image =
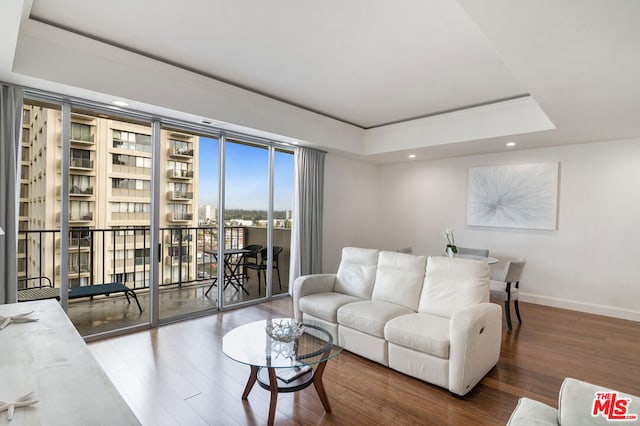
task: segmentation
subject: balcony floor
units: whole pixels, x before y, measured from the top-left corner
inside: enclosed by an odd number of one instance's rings
[[[143,311],[141,314],[133,299],[129,305],[123,293],[107,296],[97,296],[92,299],[86,298],[69,301],[68,315],[78,330],[80,334],[84,336],[113,330],[147,323],[149,319],[149,293],[148,289],[135,290]],[[198,312],[217,308],[217,287],[213,287],[208,296],[204,294],[212,283],[208,280],[201,282],[160,287],[160,320],[183,316]],[[228,306],[238,303],[258,299],[258,282],[254,274],[250,273],[250,280],[245,280],[244,284],[249,294],[236,290],[230,284],[224,292],[224,306]],[[281,291],[274,274],[274,293],[286,293],[288,288],[284,279]],[[265,291],[263,282],[260,297],[264,298]]]

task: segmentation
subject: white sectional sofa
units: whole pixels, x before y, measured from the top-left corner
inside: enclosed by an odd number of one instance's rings
[[[331,333],[335,342],[352,352],[409,375],[445,388],[458,395],[466,395],[499,360],[501,340],[501,308],[497,305],[489,303],[489,269],[485,262],[458,258],[428,257],[370,249],[348,247],[343,249],[341,262],[337,274],[318,274],[299,277],[294,283],[293,300],[296,319],[321,326]]]

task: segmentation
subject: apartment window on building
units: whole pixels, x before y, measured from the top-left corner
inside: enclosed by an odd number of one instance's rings
[[[186,183],[179,183],[169,182],[168,185],[169,192],[173,194],[173,199],[192,199],[193,195],[190,189],[190,184]]]
[[[121,165],[131,167],[142,168],[146,168],[150,169],[152,163],[150,158],[134,156],[123,154],[112,154],[112,163],[115,165]]]
[[[70,174],[70,195],[89,195],[93,194],[93,188],[91,184],[91,177],[82,175],[76,175]]]
[[[117,260],[133,259],[134,257],[134,253],[132,250],[118,249],[114,251],[114,259]]]
[[[149,229],[144,227],[140,227],[126,228],[122,229],[117,226],[113,226],[114,234],[121,237],[124,236],[130,236],[143,237],[145,236],[149,237]]]
[[[151,153],[151,135],[137,133],[118,130],[114,129],[112,133],[113,135],[113,148],[124,149]]]
[[[135,251],[135,264],[138,265],[146,265],[150,263],[150,249],[148,248],[136,248]]]
[[[73,228],[75,229],[70,230],[70,234],[69,245],[70,249],[81,247],[89,247],[91,242],[91,231],[86,228],[80,229]]]
[[[174,153],[180,155],[193,156],[193,148],[191,143],[189,142],[171,139],[169,141],[170,146],[173,150]]]
[[[94,138],[92,134],[92,126],[85,124],[71,122],[71,141],[93,142]]]
[[[123,178],[112,178],[112,188],[117,189],[123,189],[143,191],[150,191],[151,187],[150,185],[150,181],[146,180],[135,179]]]
[[[93,169],[93,163],[91,160],[91,152],[87,150],[77,149],[72,148],[71,151],[70,166],[74,168],[78,168]]]
[[[69,254],[69,273],[72,274],[82,273],[86,273],[90,272],[90,260],[89,253],[81,252],[74,252],[72,250]]]
[[[150,213],[150,203],[118,202],[113,202],[112,205],[112,212],[129,213]]]
[[[91,203],[87,201],[70,201],[69,204],[70,216],[70,220],[92,220],[93,215],[91,209]]]
[[[190,212],[190,206],[187,204],[179,204],[169,203],[168,206],[169,210],[173,215],[174,220],[191,220],[192,216]]]

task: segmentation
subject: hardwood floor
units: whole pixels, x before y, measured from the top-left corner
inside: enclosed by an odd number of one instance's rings
[[[446,390],[409,377],[345,351],[327,364],[323,381],[333,410],[326,415],[314,387],[292,394],[280,394],[277,406],[276,425],[395,425],[404,424],[427,425],[498,425],[506,423],[520,396],[527,396],[557,407],[557,396],[563,378],[569,376],[640,396],[640,323],[530,304],[520,302],[523,324],[519,326],[516,320],[512,331],[508,331],[503,318],[503,341],[500,362],[465,398],[455,397]],[[235,326],[261,319],[291,316],[291,299],[288,298],[89,344],[90,349],[142,423],[146,425],[266,425],[270,393],[256,386],[245,402],[241,397],[249,372],[249,367],[230,360],[221,353],[221,337]]]

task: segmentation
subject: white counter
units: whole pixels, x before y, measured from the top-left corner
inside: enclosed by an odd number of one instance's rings
[[[9,316],[34,311],[30,316],[40,320],[26,323],[12,323],[0,331],[0,401],[12,401],[29,392],[34,391],[33,398],[40,401],[29,407],[16,408],[12,422],[7,420],[7,411],[0,412],[0,426],[43,425],[140,425],[138,420],[90,352],[85,343],[55,299],[15,304],[0,305],[0,316]]]

